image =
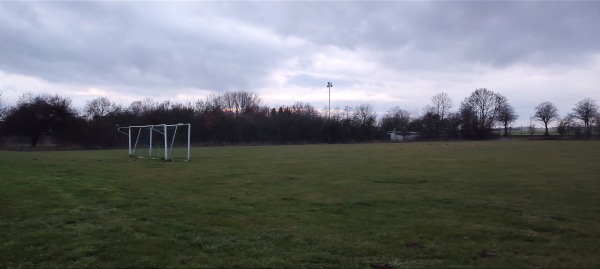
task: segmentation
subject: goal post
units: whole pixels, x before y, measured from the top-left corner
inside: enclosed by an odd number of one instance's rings
[[[168,124],[146,125],[122,127],[118,127],[118,131],[124,134],[128,137],[128,154],[132,157],[156,159],[160,159],[164,161],[177,161],[182,160],[189,161],[191,158],[191,124],[187,123],[179,123],[177,124]]]

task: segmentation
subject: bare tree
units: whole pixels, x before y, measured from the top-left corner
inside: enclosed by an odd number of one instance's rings
[[[536,106],[535,110],[534,118],[539,121],[541,121],[544,125],[545,129],[545,133],[546,137],[549,133],[548,132],[548,124],[553,121],[558,119],[559,115],[558,114],[558,110],[554,104],[550,102],[546,101]]]
[[[498,119],[501,125],[503,126],[504,130],[504,136],[508,136],[508,128],[511,127],[512,123],[518,118],[518,116],[511,105],[506,102],[500,107]]]
[[[425,112],[426,113],[430,113],[439,115],[441,122],[450,112],[450,110],[453,106],[451,98],[446,93],[442,92],[435,95],[430,99],[432,103],[424,108]]]
[[[149,97],[145,97],[141,102],[141,108],[143,113],[148,113],[153,111],[157,109],[159,104],[151,98]]]
[[[407,111],[402,109],[399,106],[395,106],[387,111],[386,116],[385,114],[384,118],[399,119],[402,121],[406,121],[406,122],[410,121],[411,116],[410,112]]]
[[[32,103],[34,102],[35,98],[32,92],[25,92],[18,96],[17,101],[17,107]]]
[[[349,120],[351,119],[351,115],[353,112],[353,108],[350,106],[344,106],[343,111],[343,120]]]
[[[194,112],[194,115],[197,117],[201,116],[207,109],[208,107],[208,102],[205,102],[201,100],[197,100],[196,102],[192,104]]]
[[[569,114],[563,118],[560,118],[556,121],[558,121],[557,127],[557,131],[562,138],[567,132],[569,128],[573,123],[573,116],[570,114]]]
[[[106,115],[114,109],[116,105],[106,97],[100,97],[86,102],[86,104],[84,108],[84,113],[91,119],[98,117],[106,116]]]
[[[208,110],[219,110],[225,107],[221,94],[213,93],[211,93],[207,96],[205,104]]]
[[[299,115],[309,117],[315,117],[319,116],[317,111],[313,106],[308,103],[299,102],[295,102],[291,107],[290,105],[289,110],[292,114]]]
[[[600,133],[600,112],[596,113],[596,114],[593,119],[593,122],[595,126],[598,133]]]
[[[372,105],[368,104],[362,104],[358,106],[357,106],[354,111],[354,118],[355,122],[359,125],[367,126],[371,126],[375,124],[376,120],[376,113]]]
[[[4,106],[3,91],[0,91],[0,121],[4,119],[4,115],[6,111],[6,108]]]
[[[499,94],[484,88],[480,88],[475,90],[469,97],[462,101],[461,106],[459,110],[463,118],[463,131],[469,136],[473,136],[480,139],[488,137],[491,133],[491,129],[499,120],[500,109],[507,103],[507,98]]]
[[[582,121],[586,130],[588,137],[591,136],[591,123],[593,118],[598,112],[599,108],[594,99],[589,98],[585,98],[577,103],[573,109],[573,117]]]
[[[142,102],[138,100],[139,101],[135,101],[130,104],[127,109],[129,111],[133,114],[139,116],[141,116],[143,112],[142,106]]]
[[[8,114],[6,118],[6,128],[11,132],[22,135],[31,137],[31,146],[35,147],[43,133],[51,133],[64,142],[73,133],[68,131],[74,127],[77,120],[76,112],[71,105],[71,99],[62,97],[58,95],[43,94],[35,96],[30,93],[25,93],[19,97],[18,103]]]
[[[404,110],[397,106],[387,111],[387,113],[382,117],[381,122],[381,126],[384,131],[390,131],[394,129],[398,130],[398,131],[402,132],[403,136],[407,135],[409,130],[411,115],[408,111]]]
[[[261,101],[260,97],[255,93],[243,91],[234,91],[236,92],[226,93],[227,96],[229,94],[233,100],[233,105],[232,107],[236,115],[249,113],[257,111],[260,107]]]
[[[235,91],[233,92],[226,92],[222,94],[212,94],[208,96],[206,103],[214,109],[220,109],[225,112],[231,114],[235,116],[252,112],[258,111],[260,107],[261,103],[260,97],[256,94],[251,92],[241,91]]]
[[[357,131],[356,135],[356,139],[367,141],[373,139],[374,129],[376,123],[377,114],[372,105],[368,104],[361,104],[354,109],[353,118],[352,122]]]

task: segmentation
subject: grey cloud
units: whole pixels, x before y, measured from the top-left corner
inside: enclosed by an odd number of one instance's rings
[[[259,86],[272,68],[289,53],[285,44],[252,39],[248,34],[231,29],[214,29],[219,22],[208,18],[207,12],[190,13],[176,3],[156,3],[146,6],[136,3],[54,3],[32,3],[2,2],[0,18],[0,34],[3,40],[0,49],[0,69],[10,72],[40,77],[49,81],[82,84],[118,85],[123,84],[135,85],[148,91],[158,91],[168,87],[191,87],[215,90],[248,89]],[[174,7],[174,12],[168,12]]]
[[[332,46],[354,51],[388,68],[403,70],[458,70],[471,63],[502,67],[517,63],[570,65],[585,60],[587,55],[600,53],[600,1],[576,2],[507,1],[359,2],[74,2],[0,2],[0,70],[42,78],[50,81],[84,85],[122,85],[150,92],[158,92],[170,87],[216,90],[251,90],[265,85],[268,75],[287,59],[294,57],[302,62],[313,53],[327,51],[324,47]],[[299,76],[291,79],[290,83],[323,87],[319,78]],[[269,36],[268,40],[256,34],[253,29]],[[307,43],[290,42],[294,38]]]
[[[299,75],[291,76],[286,83],[302,87],[317,88],[324,88],[327,84],[325,83],[332,81],[332,79],[327,77],[322,76],[318,76],[306,74],[301,74]],[[354,85],[360,85],[361,81],[357,80],[353,80],[341,79],[337,78],[339,79],[335,79],[334,87],[341,87],[345,88],[350,87]]]
[[[539,64],[573,64],[589,54],[600,52],[600,2],[594,1],[447,1],[431,2],[402,1],[398,2],[305,2],[245,3],[241,5],[231,5],[228,11],[250,22],[273,29],[282,35],[294,35],[322,45],[332,45],[349,49],[364,48],[379,52],[389,58],[388,52],[396,53],[403,51],[410,53],[440,55],[440,64],[445,60],[477,62],[501,67],[520,62],[531,62]]]

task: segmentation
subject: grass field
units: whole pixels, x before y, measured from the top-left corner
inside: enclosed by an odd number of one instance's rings
[[[600,141],[495,141],[341,145],[322,145],[194,148],[191,162],[164,162],[126,157],[126,150],[94,151],[24,152],[0,151],[0,268],[55,267],[277,267],[309,268],[517,267],[600,267]]]

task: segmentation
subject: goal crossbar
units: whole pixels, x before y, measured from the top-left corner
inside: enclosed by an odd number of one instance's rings
[[[118,127],[118,131],[128,136],[128,152],[129,156],[133,156],[138,145],[138,142],[143,129],[148,127],[149,131],[149,145],[150,145],[148,154],[151,158],[152,152],[153,137],[152,135],[154,131],[164,136],[164,157],[165,161],[167,161],[173,146],[175,141],[175,137],[177,133],[178,127],[187,126],[187,160],[189,161],[191,157],[190,155],[191,143],[191,124],[187,123],[179,123],[177,124],[168,124],[146,125],[136,125],[125,127]],[[167,128],[174,128],[174,130],[170,143],[169,143]],[[134,143],[132,143],[133,137],[132,130],[138,128]]]

